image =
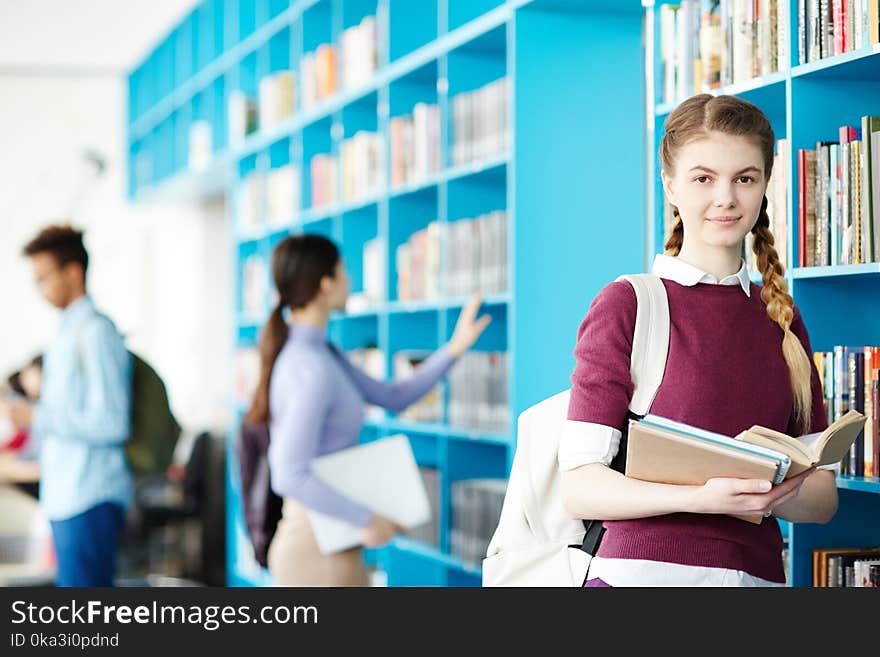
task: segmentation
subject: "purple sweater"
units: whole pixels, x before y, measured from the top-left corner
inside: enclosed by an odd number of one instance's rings
[[[404,381],[388,383],[373,379],[352,365],[345,356],[329,344],[323,331],[315,327],[293,324],[287,341],[274,365],[270,382],[270,434],[269,463],[273,490],[282,497],[295,499],[308,508],[365,527],[373,515],[371,511],[331,489],[313,474],[311,468],[311,459],[356,445],[363,424],[365,401],[397,412],[419,399],[435,386],[455,361],[447,347],[441,348],[418,367],[413,375]]]
[[[807,432],[797,430],[792,423],[792,398],[787,367],[781,351],[782,331],[768,316],[757,285],[752,284],[749,298],[739,286],[701,284],[686,286],[664,278],[670,309],[670,343],[664,378],[649,412],[733,437],[754,423],[794,435]],[[677,513],[657,517],[603,522],[607,529],[598,553],[599,557],[649,560],[741,570],[769,581],[784,582],[781,535],[776,518],[767,518],[759,526],[724,515]],[[622,429],[633,390],[629,369],[637,301],[631,286],[624,281],[607,284],[595,299],[579,329],[568,419]],[[813,409],[810,433],[827,427],[819,378],[814,366],[812,375]],[[812,354],[807,331],[796,308],[791,328],[808,353]]]

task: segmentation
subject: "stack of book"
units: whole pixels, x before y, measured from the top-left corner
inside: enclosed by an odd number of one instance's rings
[[[440,254],[442,235],[442,225],[435,221],[411,235],[408,241],[398,246],[395,253],[397,276],[397,297],[399,301],[432,300],[437,298],[441,295],[440,282]]]
[[[247,322],[255,323],[263,321],[265,312],[265,302],[268,292],[269,274],[265,261],[262,257],[254,255],[245,259],[242,266],[242,309],[243,319]]]
[[[861,120],[861,127],[843,126],[839,128],[839,142],[817,142],[815,150],[802,149],[798,151],[798,228],[799,236],[798,263],[801,267],[855,264],[880,261],[880,116],[864,116]]]
[[[507,216],[505,211],[498,210],[473,219],[459,219],[449,224],[447,229],[448,237],[446,277],[447,293],[451,297],[466,296],[478,291],[484,294],[504,293],[507,289]]]
[[[442,407],[443,401],[442,386],[438,384],[421,398],[409,406],[401,413],[399,417],[418,422],[433,423],[442,421]],[[416,368],[426,359],[430,356],[430,352],[418,350],[403,350],[395,353],[393,359],[393,379],[398,380],[403,380],[412,376]]]
[[[379,193],[385,187],[384,176],[383,156],[384,146],[382,136],[376,132],[359,131],[352,137],[341,142],[340,149],[343,200],[348,202],[363,199]]]
[[[501,78],[473,91],[459,94],[451,98],[452,112],[452,157],[454,165],[461,165],[504,153],[508,147],[507,105],[508,95],[506,78]]]
[[[338,161],[336,157],[330,154],[317,154],[310,161],[311,185],[311,206],[315,208],[334,203],[338,200],[337,191]]]
[[[248,97],[240,90],[231,91],[228,101],[228,141],[230,147],[240,146],[247,136],[255,132],[258,127],[258,115],[256,99]]]
[[[867,45],[880,42],[880,0],[798,0],[798,43],[799,61],[803,63],[816,61],[823,58],[861,49]]]
[[[864,428],[866,416],[851,409],[822,432],[793,436],[759,425],[753,425],[732,437],[650,414],[639,420],[629,420],[625,475],[634,479],[662,483],[699,486],[716,477],[728,477],[766,480],[776,485],[813,467],[832,466],[843,459]],[[746,521],[760,524],[762,516],[729,514]]]
[[[470,351],[463,355],[449,374],[449,416],[448,421],[450,425],[506,435],[510,431],[511,414],[508,402],[508,355],[504,352],[486,352]]]
[[[450,547],[452,554],[466,564],[479,565],[485,557],[489,543],[497,527],[507,486],[507,480],[494,478],[461,480],[451,484],[452,524],[450,534]]]
[[[237,221],[239,236],[243,238],[257,238],[262,236],[263,222],[263,197],[265,185],[265,177],[261,172],[252,171],[243,178],[239,191],[238,204],[238,216]]]
[[[375,16],[365,16],[360,23],[343,31],[340,38],[340,75],[343,89],[351,89],[368,82],[375,72],[378,64],[377,50],[378,52],[376,21]]]
[[[841,473],[862,477],[880,477],[880,347],[857,347],[836,345],[832,352],[814,352],[814,360],[822,383],[824,399],[829,423],[834,422],[850,410],[855,410],[865,415],[867,419],[863,433],[858,436],[847,457],[841,462]]]
[[[302,105],[304,109],[309,109],[319,102],[328,98],[337,91],[336,68],[336,50],[331,44],[322,44],[313,52],[304,54],[301,61],[301,69],[300,73],[302,89]]]
[[[679,102],[693,95],[780,71],[788,66],[787,43],[789,32],[785,0],[684,0],[678,5],[665,4],[660,6],[660,58],[662,69],[661,103]]]
[[[880,547],[849,547],[845,548],[825,548],[813,550],[813,587],[859,587],[880,588]]]
[[[191,171],[201,171],[206,169],[210,164],[212,157],[212,130],[211,125],[208,121],[198,120],[191,123],[189,134],[188,157],[188,165]]]
[[[385,237],[376,237],[365,242],[363,248],[363,291],[366,303],[373,306],[383,303],[386,297],[386,256],[387,250]]]
[[[391,118],[390,126],[391,185],[395,187],[418,183],[441,169],[440,120],[439,106],[418,102],[413,108],[413,114]]]
[[[258,383],[260,371],[259,353],[256,348],[245,348],[237,350],[235,357],[234,399],[237,404],[243,406],[249,406],[253,398],[254,392]]]
[[[787,203],[789,143],[787,139],[778,139],[774,163],[766,194],[768,201],[767,211],[770,222],[770,230],[774,237],[774,247],[776,251],[781,265],[787,269],[789,265],[788,258],[788,233],[789,235]],[[745,238],[745,248],[746,260],[750,270],[757,272],[758,268],[757,257],[753,250],[753,236],[750,232]]]
[[[420,467],[419,472],[428,497],[431,514],[430,522],[411,529],[404,534],[408,537],[430,547],[439,548],[440,489],[440,476],[436,468]]]
[[[291,116],[296,111],[297,105],[295,72],[287,70],[283,70],[266,76],[259,81],[258,97],[259,131],[269,130]]]
[[[279,227],[291,224],[298,215],[301,203],[301,173],[298,166],[291,164],[269,170],[266,175],[266,191],[267,221],[271,227]]]

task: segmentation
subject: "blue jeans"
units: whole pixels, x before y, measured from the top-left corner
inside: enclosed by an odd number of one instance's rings
[[[114,503],[104,502],[70,518],[51,522],[57,561],[57,585],[63,587],[79,587],[112,586],[115,572],[116,559],[124,517],[123,507]]]

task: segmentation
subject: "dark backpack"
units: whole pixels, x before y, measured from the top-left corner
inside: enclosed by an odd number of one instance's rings
[[[125,449],[130,468],[134,474],[164,474],[173,461],[174,453],[181,429],[171,410],[165,384],[151,365],[135,354],[130,352],[132,359],[132,386],[131,431],[129,440],[125,443]]]
[[[165,384],[151,365],[128,349],[132,362],[132,374],[130,435],[124,447],[129,467],[134,475],[163,475],[171,464],[181,429],[171,410]],[[78,343],[77,365],[82,371],[83,367],[81,347]]]
[[[267,425],[254,425],[242,422],[236,442],[236,449],[239,465],[245,522],[256,560],[263,568],[268,567],[268,552],[270,544],[282,515],[283,500],[271,489],[268,457],[269,433]]]

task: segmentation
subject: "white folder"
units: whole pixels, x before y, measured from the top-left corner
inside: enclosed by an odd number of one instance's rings
[[[431,514],[428,496],[408,439],[405,435],[399,434],[359,445],[317,458],[312,461],[312,472],[335,491],[408,529],[430,522]],[[322,513],[310,510],[308,514],[319,549],[325,555],[357,546],[362,543],[361,528]]]

